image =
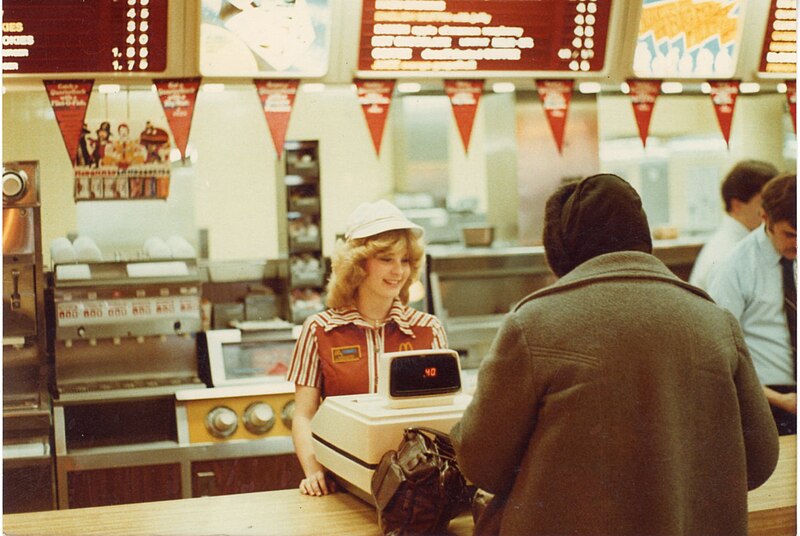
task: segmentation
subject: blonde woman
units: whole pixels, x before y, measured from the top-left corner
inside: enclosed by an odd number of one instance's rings
[[[332,256],[332,273],[327,288],[327,310],[309,317],[305,322],[295,348],[287,379],[296,384],[295,407],[292,434],[296,452],[305,475],[299,486],[300,493],[319,496],[335,491],[335,484],[313,453],[310,423],[324,397],[334,395],[369,393],[376,392],[378,356],[384,352],[447,347],[446,333],[437,318],[409,307],[409,288],[418,279],[424,260],[423,230],[405,217],[399,209],[386,200],[360,205],[349,218],[344,240],[338,241]]]

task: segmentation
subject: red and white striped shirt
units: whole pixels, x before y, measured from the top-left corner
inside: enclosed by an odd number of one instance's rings
[[[414,309],[395,299],[385,323],[377,326],[365,319],[355,307],[329,309],[311,316],[305,321],[299,338],[295,346],[292,359],[287,376],[288,380],[300,385],[320,388],[323,397],[334,395],[370,393],[377,391],[378,358],[382,353],[418,349],[447,348],[447,338],[443,326],[435,316]]]

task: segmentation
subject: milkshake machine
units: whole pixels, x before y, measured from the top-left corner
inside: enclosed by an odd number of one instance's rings
[[[48,371],[45,347],[44,280],[42,257],[38,161],[4,162],[2,183],[3,195],[3,477],[3,512],[9,513],[55,509],[54,474],[51,452],[51,406],[48,391]]]

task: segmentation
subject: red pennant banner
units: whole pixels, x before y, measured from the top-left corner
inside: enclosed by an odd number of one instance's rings
[[[43,82],[63,137],[68,154],[73,165],[76,163],[80,139],[84,132],[84,121],[94,80],[44,80]]]
[[[728,147],[732,120],[736,99],[738,95],[740,82],[737,80],[718,80],[709,82],[711,89],[710,93],[717,117],[722,133]]]
[[[787,80],[786,82],[787,92],[786,90],[788,104],[790,113],[794,128],[795,133],[797,132],[796,121],[796,80]]]
[[[382,142],[382,137],[393,93],[395,82],[394,80],[369,80],[357,79],[353,81],[356,85],[358,100],[362,107],[377,155],[379,155]]]
[[[540,98],[559,152],[562,155],[564,133],[567,115],[574,84],[574,80],[536,80],[536,87]]]
[[[179,149],[182,159],[186,159],[186,151],[196,98],[200,83],[200,78],[187,78],[183,79],[162,79],[153,81],[155,85],[171,131],[175,141],[175,145]]]
[[[661,80],[627,80],[628,84],[634,113],[641,141],[645,148],[655,101],[660,92]]]
[[[282,80],[276,79],[255,79],[254,82],[256,86],[258,95],[261,101],[264,114],[271,134],[278,159],[282,158],[284,142],[299,83],[299,80],[286,79]]]
[[[444,83],[446,93],[450,100],[454,115],[464,148],[466,153],[468,150],[475,116],[484,85],[484,80],[445,80]]]

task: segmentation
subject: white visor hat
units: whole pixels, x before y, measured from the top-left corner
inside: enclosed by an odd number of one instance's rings
[[[408,229],[412,231],[415,236],[420,237],[424,234],[423,228],[412,222],[393,204],[382,199],[372,203],[363,203],[357,207],[349,217],[345,234],[345,240],[365,238],[391,230]]]

